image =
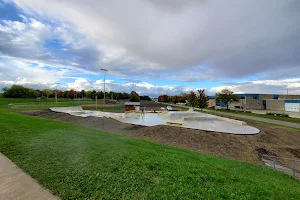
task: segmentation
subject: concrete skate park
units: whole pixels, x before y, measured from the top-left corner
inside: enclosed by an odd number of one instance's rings
[[[110,118],[125,123],[144,126],[155,126],[160,125],[173,126],[191,129],[202,130],[216,132],[235,134],[243,134],[247,135],[256,134],[260,132],[260,130],[254,127],[247,125],[246,122],[241,121],[198,112],[194,111],[191,109],[187,111],[169,111],[151,112],[147,112],[135,111],[122,113],[104,112],[99,111],[83,110],[81,106],[77,106],[75,107],[56,107],[50,108],[51,111],[61,113],[66,113],[73,116],[82,117],[89,117]]]

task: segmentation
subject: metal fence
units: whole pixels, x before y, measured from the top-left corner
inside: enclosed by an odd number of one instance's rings
[[[262,161],[268,166],[272,168],[280,171],[290,175],[294,177],[295,178],[300,180],[300,160],[293,159],[289,158],[285,158],[267,155],[262,155]]]

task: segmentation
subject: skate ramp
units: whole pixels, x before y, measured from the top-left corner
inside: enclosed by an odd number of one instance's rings
[[[145,126],[151,126],[162,125],[175,126],[185,128],[195,129],[227,133],[236,134],[255,134],[259,133],[259,129],[251,126],[248,126],[245,122],[203,113],[192,111],[173,111],[161,113],[144,113],[146,114],[138,113],[116,113],[96,111],[83,110],[79,105],[78,107],[64,107],[50,108],[50,111],[67,113],[71,115],[82,117],[89,117],[87,116],[112,118],[121,122],[126,123]]]

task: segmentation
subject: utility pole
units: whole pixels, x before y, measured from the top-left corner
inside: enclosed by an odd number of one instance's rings
[[[104,71],[104,105],[105,103],[105,85],[106,73],[108,70],[103,68],[103,69],[100,70]]]

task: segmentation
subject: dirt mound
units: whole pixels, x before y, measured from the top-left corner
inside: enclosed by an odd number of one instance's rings
[[[123,123],[116,120],[107,118],[87,117],[85,118],[73,116],[63,113],[56,113],[49,110],[43,110],[41,111],[29,111],[23,112],[24,114],[46,118],[64,122],[67,122],[98,130],[103,130],[112,133],[144,140],[153,141],[159,143],[188,149],[204,153],[211,154],[223,157],[255,163],[261,163],[260,158],[262,154],[274,155],[282,157],[299,158],[300,135],[299,131],[287,128],[283,128],[266,124],[245,120],[249,126],[254,126],[262,131],[256,135],[237,135],[206,131],[175,127],[161,125],[159,126],[147,127]]]

